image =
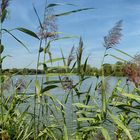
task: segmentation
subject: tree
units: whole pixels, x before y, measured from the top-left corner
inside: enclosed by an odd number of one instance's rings
[[[113,65],[114,76],[123,76],[124,63],[119,61],[117,62],[116,62],[114,66]]]
[[[103,68],[105,76],[111,75],[113,73],[112,66],[111,64],[105,63],[103,66]]]

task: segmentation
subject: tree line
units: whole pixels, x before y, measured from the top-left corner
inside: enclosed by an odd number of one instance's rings
[[[103,66],[103,68],[105,76],[110,76],[108,75],[117,76],[124,76],[123,70],[124,68],[124,63],[119,61],[114,64],[105,63]],[[26,75],[33,75],[37,73],[38,74],[45,74],[44,71],[45,70],[38,69],[40,70],[25,68],[21,69],[13,68],[11,69],[4,69],[3,72],[5,74],[9,74]],[[86,66],[86,71],[83,71],[83,69],[84,65],[81,65],[80,71],[82,72],[80,73],[85,73],[85,75],[92,76],[100,76],[101,74],[101,70],[102,72],[101,68],[92,67],[89,65]],[[51,73],[63,73],[70,72],[70,70],[68,67],[66,71],[66,68],[55,67],[57,68],[52,68],[51,70],[51,68],[46,72]],[[77,74],[78,72],[77,68],[74,68],[73,71],[73,73]]]

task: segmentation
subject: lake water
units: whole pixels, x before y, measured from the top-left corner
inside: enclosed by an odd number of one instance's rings
[[[35,77],[37,76],[33,75],[19,76],[21,75],[17,76],[16,76],[12,78],[14,83],[12,84],[14,84],[20,79],[22,79],[26,84],[30,83],[30,85],[28,91],[29,92],[34,92],[34,87],[35,89],[34,85]],[[126,78],[124,77],[107,77],[109,78],[105,78],[105,80],[107,84],[107,90],[110,94],[111,92],[115,86],[118,80],[121,79],[122,83],[121,82],[121,86],[124,86],[126,83]],[[97,80],[97,78],[95,77],[91,77],[89,78],[83,82],[82,86],[81,87],[81,91],[86,91],[90,86],[92,83],[92,89],[95,89],[96,84]],[[62,85],[61,87],[59,83],[58,86],[60,86],[60,88],[58,89],[52,90],[53,95],[58,96],[56,97],[60,97],[62,96],[59,96],[64,94],[64,89],[63,91]],[[76,84],[77,83],[79,79],[78,76],[70,76],[69,76],[71,80],[72,78],[73,84]],[[50,76],[52,77],[49,77],[49,81],[58,80],[59,80],[59,77],[54,76]],[[44,83],[46,78],[46,77],[42,75],[40,75],[39,74],[38,79],[40,82],[41,84],[42,80],[42,76],[43,78]],[[31,83],[29,82],[32,81]]]
[[[69,96],[66,106],[66,120],[68,127],[69,134],[71,134],[75,131],[76,127],[76,123],[75,119],[76,117],[73,112],[74,110],[74,106],[73,108],[72,103],[71,96]],[[96,101],[99,106],[101,105],[100,98],[100,93],[98,92],[94,93],[96,84],[97,82],[97,78],[95,77],[90,77],[83,82],[81,86],[80,91],[87,91],[91,85],[92,83],[91,93],[89,93],[93,96],[95,96]],[[111,93],[111,92],[114,88],[119,79],[121,79],[122,83],[121,82],[121,87],[123,87],[126,83],[126,78],[124,77],[108,77],[110,78],[106,78],[106,83],[107,89],[106,94],[108,98]],[[33,93],[35,89],[34,84],[35,80],[35,76],[33,75],[29,75],[25,76],[17,76],[13,77],[13,85],[15,85],[18,80],[21,79],[27,84],[30,83],[29,88],[27,94],[29,94]],[[58,88],[53,89],[49,91],[51,94],[52,95],[61,101],[64,102],[64,98],[65,100],[67,93],[68,95],[68,91],[65,91],[62,86],[61,84],[57,84],[58,86]],[[28,103],[25,103],[21,105],[22,110],[23,109],[26,108],[29,104],[31,105],[30,112],[33,113],[33,99],[32,97],[29,101],[28,99]],[[70,76],[70,80],[71,78],[73,82],[73,84],[76,84],[78,82],[79,78],[78,76]],[[47,78],[43,75],[39,75],[38,78],[41,84],[43,78],[44,83],[45,82],[45,78]],[[55,76],[53,77],[49,77],[49,80],[59,80],[59,78]],[[56,113],[56,117],[61,120],[62,120],[61,115],[62,114]],[[79,101],[78,100],[77,96],[74,96],[74,101],[75,103]],[[80,97],[80,98],[82,101],[85,96],[84,94]],[[9,96],[9,93],[8,94]],[[50,105],[51,107],[51,104]]]

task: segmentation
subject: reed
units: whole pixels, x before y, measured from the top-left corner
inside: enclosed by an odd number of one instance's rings
[[[139,55],[134,57],[117,48],[117,43],[119,45],[122,34],[122,20],[118,21],[115,25],[104,38],[104,42],[103,46],[105,50],[101,64],[101,77],[95,74],[96,78],[86,76],[89,56],[84,60],[83,55],[85,49],[82,37],[69,36],[59,32],[56,22],[61,16],[67,16],[71,14],[93,9],[94,8],[88,8],[78,9],[57,14],[54,11],[55,7],[68,5],[69,6],[76,6],[69,3],[62,4],[60,3],[50,3],[46,0],[44,8],[44,16],[42,21],[38,11],[34,5],[33,8],[39,23],[39,29],[38,33],[22,27],[18,27],[14,29],[5,29],[3,25],[7,17],[9,2],[9,0],[1,0],[0,17],[1,22],[0,31],[0,109],[1,107],[0,116],[0,139],[5,140],[29,140],[27,139],[36,140],[91,140],[93,139],[98,140],[102,139],[109,140],[113,139],[122,140],[127,140],[140,139],[140,116],[139,112],[140,108],[140,91],[139,87],[140,81],[140,62]],[[29,52],[28,47],[18,38],[13,34],[13,30],[23,33],[38,40],[39,44],[38,49],[38,58],[36,68],[35,81],[24,82],[25,76],[15,82],[14,79],[14,74],[5,75],[2,68],[5,57],[3,53],[5,47],[2,40],[3,34],[8,34],[16,40],[19,43]],[[106,88],[107,78],[111,76],[105,77],[104,64],[106,57],[112,57],[119,60],[124,60],[113,54],[110,54],[111,49],[116,51],[131,58],[131,61],[127,62],[125,60],[125,65],[123,72],[127,78],[124,84],[120,78],[117,82],[116,85],[109,96]],[[62,50],[60,52],[62,56],[59,58],[53,58],[52,56],[51,48],[54,42],[66,39],[70,39],[73,38],[79,38],[79,46],[75,47],[76,45],[72,47],[69,55],[66,57]],[[64,72],[62,76],[60,73],[51,75],[56,77],[56,79],[52,81],[49,77],[49,71],[57,69],[53,63],[63,61],[63,66],[58,66],[64,68]],[[52,94],[52,90],[60,90],[64,95],[63,99],[59,99],[54,95]],[[37,71],[41,67],[42,67],[45,78],[39,78]],[[69,122],[70,117],[74,126],[70,132]],[[32,83],[34,87],[34,93],[29,93]],[[85,87],[85,83],[89,80],[91,81],[86,89]],[[72,76],[77,76],[78,78],[75,82]],[[76,69],[78,70],[74,73],[72,72]],[[7,86],[11,87],[8,90]],[[95,88],[93,85],[95,81]]]

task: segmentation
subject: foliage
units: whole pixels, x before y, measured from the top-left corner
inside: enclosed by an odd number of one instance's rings
[[[35,6],[33,7],[39,23],[39,35],[30,30],[22,27],[13,29],[22,32],[30,36],[39,41],[37,66],[35,70],[25,68],[20,70],[18,69],[4,70],[2,66],[4,58],[3,53],[5,47],[2,43],[2,37],[4,32],[10,35],[19,43],[28,50],[27,46],[13,34],[11,30],[5,29],[2,27],[7,16],[7,9],[9,4],[9,0],[1,0],[0,19],[1,19],[0,42],[0,117],[0,139],[5,140],[23,140],[30,139],[39,140],[37,139],[46,140],[87,140],[98,139],[112,140],[110,139],[125,140],[140,139],[140,116],[139,112],[140,108],[139,69],[139,56],[135,56],[135,61],[127,62],[120,62],[122,59],[112,54],[108,54],[108,49],[114,49],[119,52],[131,57],[130,55],[120,50],[115,48],[120,41],[122,26],[122,21],[117,22],[115,26],[109,31],[108,35],[104,37],[104,44],[105,50],[100,69],[95,68],[88,65],[89,56],[83,61],[84,44],[81,36],[79,39],[79,46],[76,48],[73,46],[67,60],[62,51],[61,50],[62,58],[52,58],[52,53],[50,49],[53,42],[65,39],[73,38],[70,36],[59,37],[60,33],[57,32],[56,23],[56,18],[74,13],[92,9],[90,8],[85,8],[58,14],[54,14],[52,8],[66,4],[54,3],[48,4],[46,0],[44,15],[44,21],[42,21]],[[117,76],[127,76],[126,82],[122,87],[120,78],[109,96],[106,87],[106,78],[112,76]],[[27,83],[22,79],[18,79],[15,84],[14,76],[19,74],[35,74],[35,80]],[[105,58],[111,56],[120,60],[113,65],[104,62]],[[60,100],[52,93],[53,89],[56,93],[58,90],[62,91],[63,96]],[[69,127],[69,120],[71,118],[76,128],[73,128],[73,132],[70,132]],[[64,66],[57,67],[53,66],[54,62],[63,61]],[[54,73],[58,74],[56,79],[52,80],[49,77],[52,72],[52,76],[56,76]],[[85,84],[90,78],[92,83],[88,83],[88,88],[85,88]],[[44,74],[45,78],[40,79],[38,75],[39,73]],[[73,75],[78,75],[78,80],[73,81]],[[33,93],[30,92],[31,85],[33,82],[34,88]],[[73,6],[73,4],[65,3],[69,5]],[[43,56],[43,61],[41,61],[41,56]],[[90,75],[94,75],[96,77],[88,76]],[[130,86],[129,81],[133,83]],[[93,82],[95,82],[95,87],[93,86]],[[42,70],[38,69],[42,66]],[[5,87],[11,87],[9,89]]]
[[[125,63],[118,61],[114,64],[107,64],[109,63],[104,64],[104,72],[105,76],[110,76],[108,75],[117,76],[124,76],[124,69]],[[11,69],[3,69],[3,73],[7,75],[7,74],[24,75],[33,75],[37,73],[38,74],[45,74],[43,70],[39,69],[36,72],[36,69],[31,69],[27,68],[21,69],[13,68]],[[90,66],[92,65],[87,64],[86,67],[86,71],[83,71],[83,69],[84,65],[82,64],[81,63],[80,69],[81,73],[83,73],[87,76],[101,76],[101,70],[100,68],[92,67]],[[66,73],[65,69],[66,69],[65,67],[48,67],[48,73],[55,73],[57,74],[62,73]],[[72,73],[76,75],[78,73],[78,69],[76,68],[74,68],[72,72]],[[67,68],[67,72],[68,73],[70,72],[71,68]],[[69,57],[68,60],[70,59]]]

